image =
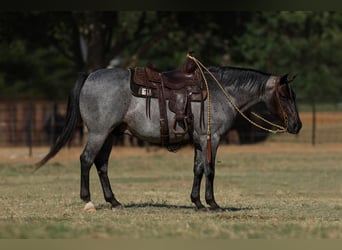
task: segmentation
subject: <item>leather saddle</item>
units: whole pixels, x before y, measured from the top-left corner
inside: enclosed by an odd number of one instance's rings
[[[160,115],[160,119],[161,141],[163,145],[168,145],[169,139],[169,132],[167,116],[167,112],[169,110],[175,114],[172,127],[172,132],[177,136],[183,136],[188,133],[191,139],[192,137],[193,125],[193,116],[191,108],[191,102],[201,102],[200,121],[204,123],[204,118],[203,114],[204,106],[204,101],[207,95],[199,70],[195,62],[188,57],[186,63],[177,69],[163,72],[150,63],[147,67],[137,67],[131,70],[131,90],[133,95],[139,97],[146,98],[146,115],[150,118],[150,102],[151,98],[158,98]],[[168,100],[168,109],[166,106],[166,100]]]

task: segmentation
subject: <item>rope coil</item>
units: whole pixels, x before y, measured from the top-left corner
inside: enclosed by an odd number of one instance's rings
[[[211,148],[211,134],[210,109],[210,95],[209,86],[206,78],[202,69],[203,65],[201,62],[194,57],[192,56],[191,56],[188,52],[187,57],[193,60],[196,64],[200,72],[205,83],[205,85],[207,93],[207,101],[208,99],[207,106],[208,104],[207,111],[207,117],[208,115],[207,124],[208,122],[207,131],[207,157],[209,165],[211,162],[211,157],[212,153]]]

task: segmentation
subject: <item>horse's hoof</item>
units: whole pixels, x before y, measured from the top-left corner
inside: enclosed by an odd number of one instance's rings
[[[203,211],[207,208],[199,201],[193,201],[194,204],[195,202],[196,208],[198,211]]]
[[[216,212],[222,212],[226,210],[222,208],[218,205],[216,204],[214,205],[209,207],[209,211]]]
[[[212,207],[214,208],[210,207],[209,210],[209,211],[214,212],[223,212],[226,210],[220,207]]]
[[[89,212],[95,212],[96,210],[96,209],[93,203],[91,201],[87,203],[86,204],[84,208],[84,211]]]
[[[202,206],[204,207],[198,207],[197,206],[196,211],[203,212],[208,212],[209,210],[209,208]]]
[[[112,206],[112,211],[122,210],[126,208],[122,205],[118,205],[113,207]]]
[[[219,206],[215,201],[211,202],[208,202],[209,208],[210,211],[219,212],[221,212],[225,210]]]

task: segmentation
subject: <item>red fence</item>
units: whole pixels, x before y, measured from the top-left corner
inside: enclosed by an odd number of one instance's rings
[[[36,100],[32,101],[22,100],[15,100],[11,101],[0,102],[0,146],[19,146],[28,145],[31,143],[36,146],[49,145],[50,141],[49,137],[44,129],[44,123],[53,110],[53,102],[45,100]],[[66,106],[64,102],[58,105],[58,111],[64,115]]]

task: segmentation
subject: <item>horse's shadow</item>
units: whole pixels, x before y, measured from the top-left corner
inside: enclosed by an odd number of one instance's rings
[[[198,209],[194,206],[182,205],[176,205],[161,203],[151,203],[148,202],[144,203],[132,203],[124,205],[124,209],[131,209],[150,208],[154,208],[177,209],[181,210],[181,209],[197,211],[201,211],[220,212],[233,212],[246,211],[253,210],[256,208],[248,207],[221,207],[221,209],[218,209],[214,210],[207,207],[203,209]],[[97,210],[106,209],[110,208],[111,207],[107,204],[103,204],[96,207]]]

